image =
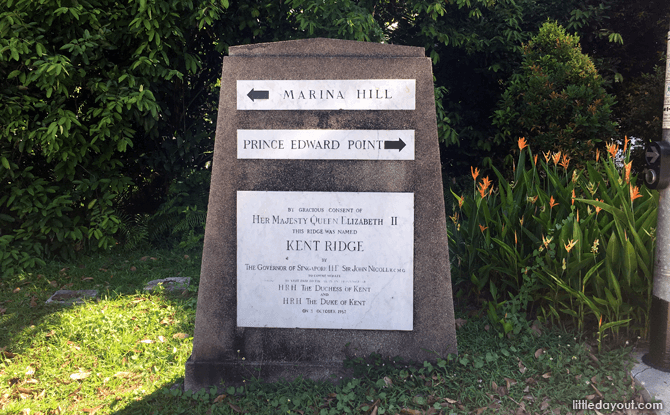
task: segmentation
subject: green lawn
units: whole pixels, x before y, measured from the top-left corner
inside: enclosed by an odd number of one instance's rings
[[[625,402],[640,398],[628,372],[630,365],[629,348],[615,348],[599,354],[588,345],[594,339],[556,329],[540,328],[540,334],[527,334],[503,340],[488,325],[486,318],[459,315],[468,321],[458,330],[459,356],[431,363],[414,364],[373,356],[346,363],[354,368],[356,377],[334,385],[301,380],[288,383],[266,384],[250,378],[245,387],[212,389],[193,394],[181,390],[185,362],[191,352],[200,262],[200,256],[173,252],[148,250],[143,252],[100,256],[66,264],[52,262],[38,272],[0,281],[0,412],[11,414],[232,414],[236,413],[355,414],[522,413],[569,413],[572,400],[583,399]],[[59,288],[98,290],[100,299],[76,306],[46,305],[45,300]],[[175,276],[192,277],[190,290],[171,294],[166,292],[146,293],[141,288],[150,280]]]

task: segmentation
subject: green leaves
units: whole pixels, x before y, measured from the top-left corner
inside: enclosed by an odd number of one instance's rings
[[[536,159],[526,146],[525,141],[520,139],[518,145],[521,150],[514,170],[514,181],[509,181],[493,167],[499,181],[497,185],[487,185],[488,178],[481,179],[478,172],[471,170],[475,179],[472,195],[455,196],[458,206],[448,225],[453,278],[459,285],[466,275],[477,295],[488,286],[493,301],[488,302],[487,312],[491,321],[505,334],[519,326],[514,320],[531,301],[544,310],[546,318],[572,318],[578,328],[582,328],[591,314],[600,324],[599,337],[611,332],[616,336],[620,328],[632,319],[648,325],[658,196],[643,187],[640,198],[631,201],[635,179],[610,157],[597,163],[588,162],[586,170],[570,168],[570,163],[558,153],[547,153]],[[624,164],[629,167],[630,151],[624,156]]]
[[[558,149],[567,154],[581,164],[590,159],[596,144],[615,135],[614,124],[611,118],[611,108],[614,103],[614,97],[606,93],[603,82],[590,58],[582,53],[578,37],[570,35],[557,23],[548,21],[540,28],[539,32],[523,49],[523,63],[508,83],[494,116],[493,123],[500,128],[496,136],[496,141],[505,142],[509,137],[526,136],[537,153]]]

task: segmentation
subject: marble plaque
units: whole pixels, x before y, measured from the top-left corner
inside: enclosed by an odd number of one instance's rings
[[[268,130],[237,130],[237,153],[238,159],[316,159],[339,160],[414,160],[414,130]]]
[[[400,330],[413,330],[413,267],[414,193],[300,192],[254,191],[237,191],[237,326],[242,327]]]
[[[370,79],[366,80],[237,80],[237,110],[415,110],[415,103],[416,83],[414,79]]]

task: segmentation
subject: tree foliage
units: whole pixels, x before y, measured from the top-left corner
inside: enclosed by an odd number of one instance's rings
[[[152,163],[137,165],[142,153],[157,150],[146,142],[163,143],[163,154],[173,152],[189,160],[188,147],[197,144],[204,126],[189,126],[190,137],[175,136],[175,124],[191,122],[184,113],[200,94],[207,95],[210,81],[197,83],[204,66],[196,43],[214,51],[218,46],[206,38],[205,29],[218,19],[227,6],[227,1],[140,0],[127,4],[105,0],[56,1],[8,0],[0,10],[0,117],[3,121],[0,136],[0,243],[3,268],[10,271],[13,265],[34,265],[42,255],[56,253],[67,256],[83,248],[108,248],[116,243],[114,236],[121,222],[114,208],[120,197],[150,178],[161,157],[151,157]],[[208,115],[200,113],[201,122],[212,122]],[[172,167],[168,162],[163,168],[169,172]],[[181,146],[185,137],[189,143]]]
[[[582,53],[578,37],[567,34],[564,28],[554,22],[547,22],[540,28],[539,33],[524,46],[522,67],[511,79],[495,111],[494,122],[499,128],[497,139],[508,142],[524,135],[533,149],[538,152],[561,151],[581,162],[590,157],[597,144],[615,135],[615,126],[611,118],[611,108],[615,99],[605,91],[602,80],[590,58]]]
[[[123,241],[162,240],[175,235],[185,247],[193,244],[202,228],[215,129],[221,61],[230,45],[297,39],[318,36],[422,46],[433,61],[439,134],[444,147],[442,158],[446,173],[453,177],[484,158],[496,164],[509,143],[501,141],[491,117],[509,80],[525,59],[522,44],[529,41],[547,17],[582,35],[582,45],[605,75],[605,86],[633,73],[634,66],[621,59],[620,28],[624,42],[638,32],[643,39],[656,37],[662,24],[664,0],[649,0],[657,17],[648,13],[644,6],[622,0],[283,0],[128,0],[5,0],[0,7],[0,263],[5,271],[37,264],[46,254],[69,256],[86,249],[104,249]],[[176,234],[166,228],[166,223],[178,224]],[[642,48],[626,46],[630,52]]]

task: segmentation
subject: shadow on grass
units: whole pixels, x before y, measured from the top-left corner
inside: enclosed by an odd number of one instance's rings
[[[191,286],[198,286],[200,267],[200,256],[167,251],[141,250],[133,253],[124,252],[80,258],[77,262],[64,262],[52,261],[37,271],[30,273],[19,274],[9,278],[0,279],[0,350],[5,350],[15,353],[16,339],[24,336],[24,331],[30,334],[32,326],[39,326],[50,315],[72,306],[57,304],[44,304],[57,290],[97,290],[99,300],[124,295],[142,295],[145,284],[152,280],[178,276],[191,277]]]

